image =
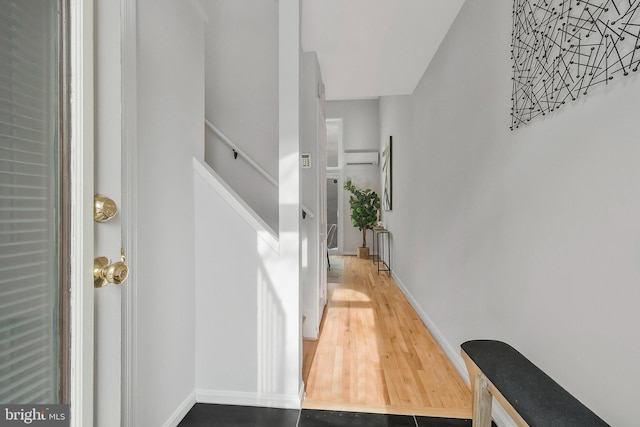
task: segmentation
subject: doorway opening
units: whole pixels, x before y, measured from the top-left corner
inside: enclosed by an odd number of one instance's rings
[[[339,253],[341,249],[339,245],[338,240],[335,236],[340,233],[341,225],[339,221],[340,216],[339,203],[341,184],[342,184],[340,178],[336,175],[327,175],[326,181],[327,189],[326,195],[327,219],[328,228],[330,228],[332,224],[336,224],[336,230],[334,236],[331,241],[327,241],[327,248],[330,254],[335,254]]]
[[[343,225],[342,221],[343,205],[342,177],[343,173],[343,120],[341,119],[326,119],[327,138],[326,151],[327,160],[326,181],[326,204],[327,231],[331,228],[332,224],[336,224],[335,234],[331,242],[327,242],[329,254],[334,255],[342,254],[343,248]]]

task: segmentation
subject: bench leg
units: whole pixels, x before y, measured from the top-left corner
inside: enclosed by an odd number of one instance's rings
[[[475,381],[472,381],[473,387],[473,418],[472,427],[491,427],[492,417],[492,396],[489,390],[487,379],[482,373],[478,373],[475,378]]]

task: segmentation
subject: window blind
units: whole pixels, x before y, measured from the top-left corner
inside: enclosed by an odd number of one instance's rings
[[[0,403],[56,403],[57,399],[57,227],[57,101],[57,37],[57,0],[0,0]]]

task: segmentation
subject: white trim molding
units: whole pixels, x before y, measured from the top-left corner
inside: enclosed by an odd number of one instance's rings
[[[305,384],[303,380],[301,378],[300,383],[300,388],[299,392],[298,399],[300,403],[300,408],[302,407],[302,403],[303,403],[306,396],[305,388]]]
[[[94,185],[93,176],[94,118],[93,17],[93,0],[71,0],[69,11],[70,28],[69,32],[70,58],[70,122],[71,160],[70,165],[71,187],[71,222],[70,321],[71,326],[70,385],[70,415],[72,427],[93,427],[94,381],[94,288],[92,284],[94,243],[93,238],[93,205]]]
[[[178,407],[169,418],[161,427],[177,427],[182,420],[196,403],[195,390],[188,395],[185,399]]]
[[[138,339],[137,330],[137,287],[138,278],[137,257],[138,245],[137,241],[138,199],[137,191],[138,185],[137,172],[137,5],[136,0],[121,0],[121,121],[122,143],[121,147],[122,165],[122,238],[129,268],[128,283],[122,288],[122,381],[121,423],[123,427],[136,427],[137,390]]]
[[[395,272],[392,272],[392,276],[411,305],[439,345],[465,382],[469,384],[469,376],[463,359],[459,352],[455,350],[433,321],[422,308],[400,279]],[[504,409],[500,405],[494,398],[492,415],[496,424],[500,427],[518,427],[515,423]]]
[[[395,272],[392,272],[392,276],[405,296],[421,319],[427,328],[431,333],[441,348],[445,353],[460,375],[469,384],[469,377],[463,360],[460,354],[454,350],[453,346],[449,343],[442,332],[438,328],[433,321],[422,308],[400,279]]]
[[[289,395],[268,393],[213,390],[196,389],[196,401],[199,403],[220,404],[235,405],[265,407],[288,409],[300,409],[302,402],[301,395]]]

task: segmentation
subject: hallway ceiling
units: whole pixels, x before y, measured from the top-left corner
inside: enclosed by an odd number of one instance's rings
[[[412,93],[463,4],[465,0],[302,0],[302,45],[305,52],[313,51],[317,53],[326,90],[326,99],[331,100],[373,98],[386,95],[400,95]]]

